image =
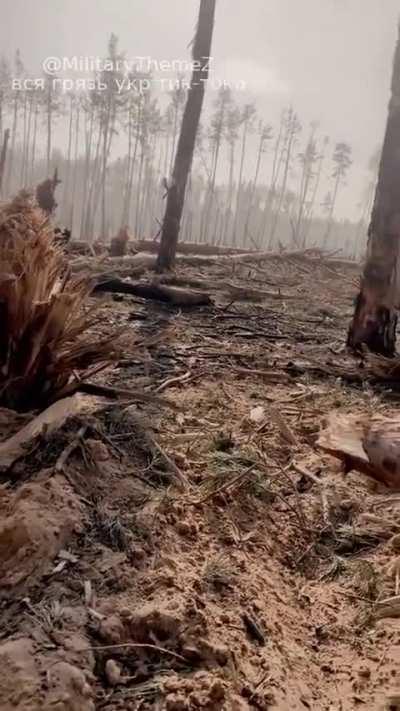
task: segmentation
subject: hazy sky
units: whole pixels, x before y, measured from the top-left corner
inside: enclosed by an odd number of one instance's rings
[[[331,135],[333,140],[344,140],[352,144],[355,164],[349,179],[351,189],[342,197],[341,212],[352,213],[351,207],[359,200],[368,159],[382,139],[389,93],[391,65],[400,10],[400,0],[253,0],[217,0],[217,14],[213,48],[216,74],[231,81],[244,79],[249,91],[242,94],[243,101],[253,96],[266,121],[276,122],[282,107],[292,102],[306,128],[311,120],[320,121],[320,132]],[[199,0],[1,0],[0,51],[10,57],[19,46],[26,66],[39,73],[41,62],[48,55],[104,56],[108,37],[112,31],[119,37],[121,48],[131,57],[146,55],[161,59],[185,58],[189,56],[188,44],[193,35]]]

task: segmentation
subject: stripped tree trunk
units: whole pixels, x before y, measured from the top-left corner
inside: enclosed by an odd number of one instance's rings
[[[31,144],[32,122],[32,117],[34,114],[35,94],[32,91],[30,92],[29,103],[28,119],[27,134],[27,144],[25,161],[23,181],[23,185],[28,185],[29,181],[29,172],[30,158]]]
[[[205,91],[205,84],[208,78],[208,71],[215,15],[216,0],[201,0],[196,34],[193,49],[193,70],[191,82],[182,122],[172,178],[172,183],[169,188],[160,244],[160,248],[156,267],[159,272],[169,269],[173,266],[177,247],[187,181],[191,168]]]
[[[39,113],[39,99],[36,93],[34,98],[35,106],[34,113],[33,134],[33,138],[31,155],[30,160],[30,183],[32,184],[34,183],[35,173],[36,146],[37,144],[38,121]]]
[[[70,213],[69,222],[71,231],[74,231],[75,198],[76,194],[77,187],[78,173],[79,165],[78,167],[79,147],[80,119],[80,107],[78,103],[76,106],[75,133],[74,160],[73,172],[72,177],[72,191]]]
[[[8,162],[6,184],[6,193],[10,193],[13,189],[14,166],[15,160],[15,151],[17,132],[18,119],[19,107],[19,92],[17,91],[14,96],[13,105],[13,118],[11,136],[11,144],[10,157]]]
[[[3,179],[5,167],[7,155],[7,150],[10,134],[10,129],[7,128],[4,132],[3,144],[2,145],[0,157],[0,197],[2,193],[2,189]]]
[[[26,91],[23,100],[23,136],[21,156],[20,175],[19,182],[22,187],[25,187],[24,181],[25,167],[26,158],[28,145],[27,142],[27,120],[28,112],[27,114],[28,100],[28,94]]]
[[[68,134],[68,143],[66,163],[65,170],[65,179],[63,199],[63,203],[64,211],[68,201],[70,181],[71,168],[72,146],[73,120],[74,98],[72,94],[70,96],[69,111]],[[72,228],[72,225],[69,226]]]
[[[348,345],[355,350],[364,345],[374,352],[392,356],[395,351],[397,316],[396,310],[399,305],[400,293],[400,150],[400,27],[394,59],[390,103],[373,209],[368,234],[367,258],[362,279],[360,292],[357,298],[355,312],[348,336]]]

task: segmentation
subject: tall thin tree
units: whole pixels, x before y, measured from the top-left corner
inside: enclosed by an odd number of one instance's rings
[[[263,155],[266,151],[266,144],[272,137],[272,127],[268,124],[260,122],[258,127],[259,143],[255,171],[251,186],[245,225],[244,230],[244,246],[247,246],[251,217],[254,206],[254,202],[261,165]],[[258,246],[253,238],[253,246]]]
[[[242,206],[243,182],[244,168],[248,135],[252,131],[253,123],[256,113],[256,108],[254,104],[248,103],[243,107],[241,120],[242,126],[242,138],[241,153],[236,201],[236,206],[233,227],[232,244],[236,246],[239,220],[240,213]]]
[[[199,15],[192,53],[193,61],[193,69],[190,88],[182,120],[181,130],[174,165],[172,180],[168,190],[167,202],[156,269],[160,272],[171,268],[174,264],[179,234],[187,181],[192,164],[197,132],[199,125],[205,90],[205,84],[208,79],[209,71],[209,63],[215,16],[216,0],[200,0]]]
[[[0,158],[0,197],[2,194],[2,190],[4,171],[6,162],[8,145],[10,134],[10,130],[8,127],[4,132],[3,141],[1,149]]]
[[[281,211],[283,206],[288,183],[289,175],[293,153],[297,138],[302,128],[297,115],[291,107],[286,117],[285,136],[281,157],[283,162],[283,175],[273,219],[269,239],[269,249],[273,245],[278,227]]]
[[[211,123],[209,131],[209,139],[212,156],[212,165],[208,189],[205,200],[204,210],[202,218],[202,233],[201,240],[205,242],[207,241],[210,222],[211,212],[215,196],[216,180],[218,166],[222,141],[227,129],[227,119],[232,103],[232,97],[230,87],[221,86],[217,98],[214,102],[215,111],[211,118]]]
[[[351,155],[352,151],[350,147],[346,142],[338,142],[335,147],[333,157],[334,169],[332,175],[334,183],[332,198],[329,212],[328,213],[327,225],[324,240],[324,247],[328,244],[331,234],[333,226],[335,208],[337,203],[339,189],[345,180],[348,171],[352,163]]]

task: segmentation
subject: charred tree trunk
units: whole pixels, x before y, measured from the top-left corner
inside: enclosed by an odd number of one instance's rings
[[[0,157],[0,197],[2,193],[3,178],[4,174],[7,155],[7,151],[10,134],[10,129],[6,129],[4,132],[4,136],[3,141]]]
[[[373,209],[368,234],[367,258],[362,279],[360,292],[357,298],[355,312],[348,336],[348,346],[356,350],[365,345],[371,351],[393,357],[395,350],[397,315],[400,293],[400,154],[400,27],[394,60],[390,103]]]
[[[200,0],[200,6],[198,24],[193,49],[193,70],[191,83],[183,116],[181,129],[174,166],[171,184],[169,188],[160,244],[160,249],[157,262],[157,271],[161,272],[171,268],[174,263],[178,240],[186,186],[192,163],[196,139],[204,97],[205,87],[209,72],[209,63],[214,23],[216,0]]]

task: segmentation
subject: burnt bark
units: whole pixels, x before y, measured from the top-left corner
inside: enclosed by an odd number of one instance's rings
[[[181,130],[174,165],[171,184],[168,191],[167,202],[162,231],[159,254],[156,267],[158,272],[170,269],[174,264],[184,203],[186,186],[192,163],[196,139],[205,92],[205,86],[209,73],[209,63],[215,15],[216,0],[200,0],[199,17],[192,55],[193,59],[193,70],[189,92],[182,120]]]
[[[399,270],[400,244],[400,58],[400,27],[394,58],[391,92],[386,129],[372,214],[368,234],[367,258],[361,282],[361,289],[356,301],[355,313],[348,334],[348,347],[358,351],[364,346],[376,353],[391,356],[395,354],[396,340],[397,310],[400,298],[400,274]]]

